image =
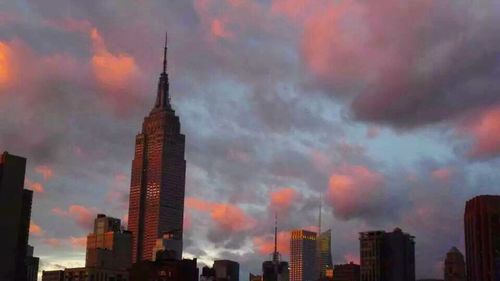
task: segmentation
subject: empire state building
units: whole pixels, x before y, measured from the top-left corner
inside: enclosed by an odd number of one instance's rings
[[[167,71],[167,41],[164,50],[163,71],[160,75],[157,92],[156,101],[149,115],[144,118],[141,132],[136,136],[135,155],[132,163],[128,226],[133,235],[132,258],[133,263],[143,260],[151,260],[156,241],[160,237],[167,232],[173,234],[173,239],[182,241],[185,188],[185,182],[186,162],[184,157],[185,153],[185,137],[180,131],[180,122],[170,102],[169,91],[169,81]]]

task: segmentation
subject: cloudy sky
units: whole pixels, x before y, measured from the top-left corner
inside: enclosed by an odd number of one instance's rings
[[[135,139],[144,117],[153,106],[165,31],[169,32],[169,67],[172,100],[187,140],[186,256],[194,256],[207,263],[220,257],[240,261],[242,276],[259,271],[261,261],[268,258],[272,248],[273,211],[280,216],[280,250],[288,260],[288,231],[295,228],[316,228],[320,195],[324,197],[323,228],[333,228],[333,254],[335,264],[359,260],[358,231],[400,228],[416,236],[417,277],[441,277],[443,256],[453,246],[464,249],[462,217],[465,201],[478,194],[500,194],[498,166],[500,159],[500,1],[453,0],[141,0],[43,0],[1,0],[0,11],[0,149],[28,158],[26,187],[35,190],[30,241],[41,260],[43,270],[84,264],[85,235],[90,232],[93,217],[99,212],[124,219],[126,225],[130,171]]]

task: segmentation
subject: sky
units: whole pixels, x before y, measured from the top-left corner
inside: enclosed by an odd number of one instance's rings
[[[131,163],[135,137],[154,103],[156,87],[162,65],[162,50],[166,30],[169,38],[168,66],[172,103],[181,120],[182,131],[186,136],[187,172],[185,222],[185,257],[197,257],[202,264],[221,258],[237,260],[241,265],[241,277],[260,272],[261,262],[271,257],[274,213],[279,213],[279,250],[288,260],[289,230],[300,228],[317,230],[319,201],[324,198],[322,229],[332,228],[334,264],[359,260],[359,231],[400,229],[416,237],[417,278],[442,277],[443,257],[453,245],[464,251],[463,213],[466,200],[480,194],[499,194],[500,132],[500,1],[435,0],[167,0],[90,0],[1,0],[0,5],[0,149],[28,158],[25,187],[35,190],[29,239],[41,261],[41,270],[84,265],[85,240],[97,212],[120,218],[126,226]]]

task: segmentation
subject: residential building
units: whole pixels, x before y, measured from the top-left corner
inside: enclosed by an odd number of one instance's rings
[[[454,246],[446,255],[444,271],[444,281],[466,281],[465,262],[463,254]]]

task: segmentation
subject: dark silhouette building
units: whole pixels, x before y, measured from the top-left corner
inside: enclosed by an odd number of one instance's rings
[[[393,232],[377,231],[364,232],[360,233],[360,252],[361,260],[360,271],[361,281],[415,281],[415,246],[414,237],[404,232],[397,227]]]
[[[26,159],[4,152],[0,157],[0,266],[0,280],[7,280],[22,281],[27,280],[28,276],[27,261],[29,230],[33,192],[29,190],[24,189],[24,185],[26,164]]]
[[[465,262],[463,254],[454,246],[446,255],[444,271],[444,281],[466,281]]]
[[[185,146],[185,137],[180,131],[180,121],[170,103],[168,75],[166,71],[166,64],[167,44],[165,44],[163,70],[159,79],[156,101],[149,115],[145,117],[141,132],[136,136],[135,155],[132,163],[128,226],[133,235],[132,261],[151,260],[153,256],[153,250],[157,240],[163,233],[175,231],[178,235],[177,239],[182,241],[186,162],[184,158]]]
[[[33,256],[34,252],[34,247],[33,247],[29,245],[27,247],[27,253],[26,260],[25,265],[26,263],[27,279],[29,281],[36,281],[38,280],[39,258]]]
[[[214,281],[215,279],[215,271],[214,269],[207,266],[204,266],[202,269],[202,273],[200,277],[200,281]]]
[[[50,271],[42,271],[42,281],[64,281],[64,270],[52,270]]]
[[[333,281],[359,281],[360,279],[360,265],[351,262],[348,264],[335,265],[333,271]]]
[[[199,272],[197,266],[197,259],[187,259],[179,260],[166,258],[162,258],[162,254],[160,250],[155,261],[140,261],[132,265],[130,272],[130,281],[199,281],[198,276]]]
[[[317,233],[305,230],[294,230],[291,232],[290,247],[290,281],[312,281],[317,279],[316,253],[317,243],[316,245]]]
[[[239,263],[229,260],[215,260],[214,263],[213,268],[215,272],[215,280],[218,281],[239,281]]]
[[[259,275],[255,275],[251,273],[249,273],[249,281],[263,281],[263,276]]]
[[[263,262],[262,267],[262,277],[261,275],[263,281],[289,281],[289,272],[288,263],[284,261],[281,261],[281,256],[277,249],[278,241],[277,218],[275,215],[274,239],[274,251],[272,254],[272,260]]]
[[[500,196],[482,195],[467,201],[465,210],[464,219],[465,233],[467,281],[500,281]]]

